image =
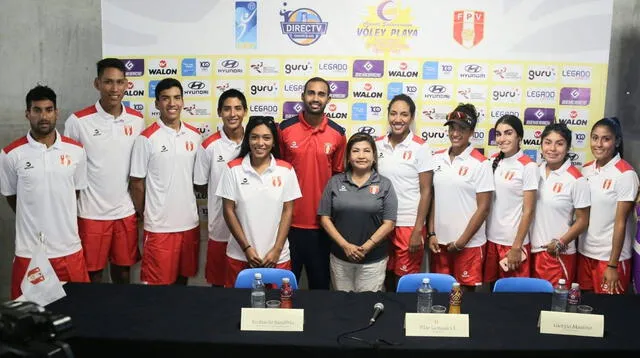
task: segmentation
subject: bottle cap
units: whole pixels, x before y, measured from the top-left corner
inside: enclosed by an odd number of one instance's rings
[[[575,282],[571,284],[571,288],[574,289],[578,289],[579,287],[579,283]]]
[[[289,283],[290,281],[291,280],[287,277],[283,277],[282,280],[283,283]]]
[[[424,284],[426,283],[430,283],[430,279],[426,277],[422,279],[422,283]]]
[[[558,284],[562,284],[562,285],[566,284],[566,282],[564,278],[562,278],[558,280]]]
[[[455,282],[451,285],[454,287],[459,287],[460,285],[460,283],[456,282]]]
[[[261,273],[257,272],[254,274],[254,278],[257,279],[262,279],[262,277]]]

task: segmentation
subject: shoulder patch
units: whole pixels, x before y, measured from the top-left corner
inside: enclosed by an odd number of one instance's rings
[[[497,152],[493,154],[492,154],[490,158],[495,159],[493,158],[497,158],[500,153],[501,152]]]
[[[91,106],[85,108],[79,111],[73,113],[79,119],[86,116],[96,113],[97,113],[97,109],[95,105],[91,105]]]
[[[79,142],[71,138],[64,136],[61,135],[61,140],[62,142],[78,146],[78,147],[83,148],[83,145]]]
[[[143,118],[143,117],[142,113],[127,106],[125,106],[125,110],[128,114],[139,117],[139,118]]]
[[[591,160],[593,161],[590,161],[584,164],[583,167],[583,168],[591,165],[595,163],[595,160]]]
[[[526,166],[528,164],[533,162],[533,161],[528,155],[524,154],[519,158],[518,157],[518,162],[519,162],[524,166]]]
[[[343,136],[345,135],[345,131],[344,127],[341,126],[335,122],[331,120],[328,120],[328,126],[333,129],[339,133]]]
[[[441,154],[447,151],[446,147],[445,149],[438,150],[432,153],[435,154]]]
[[[582,177],[582,175],[581,173],[575,166],[571,165],[566,171],[576,179],[578,179]]]
[[[622,159],[621,159],[616,163],[615,167],[622,173],[623,173],[630,170],[634,170],[634,168],[626,161]]]
[[[288,162],[283,160],[277,159],[276,160],[276,165],[279,166],[284,167],[288,169],[292,169],[292,165]]]
[[[232,168],[242,164],[242,162],[243,158],[237,158],[228,162],[227,164],[229,168]]]
[[[470,156],[477,160],[481,162],[483,162],[488,159],[487,158],[475,148],[471,151]]]
[[[216,132],[208,137],[203,141],[202,142],[202,147],[206,149],[209,145],[218,140],[222,138],[222,137],[219,131]]]
[[[149,126],[144,130],[142,131],[141,135],[148,138],[159,129],[160,129],[160,126],[155,122]]]
[[[12,151],[12,150],[21,146],[28,143],[28,138],[25,136],[22,137],[15,140],[5,147],[4,146],[3,151],[7,154]]]
[[[200,135],[200,131],[194,126],[188,123],[183,121],[182,123],[186,126],[185,127],[191,130],[197,134]]]
[[[280,121],[279,128],[282,131],[289,127],[299,123],[299,120],[297,115],[293,117],[291,117],[289,118],[281,122]]]
[[[423,139],[414,134],[412,138],[412,141],[417,143],[421,145],[427,142]]]

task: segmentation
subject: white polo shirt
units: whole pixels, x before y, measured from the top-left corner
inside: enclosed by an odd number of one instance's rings
[[[146,128],[136,140],[132,155],[130,176],[138,178],[145,178],[145,196],[144,229],[150,232],[158,233],[179,232],[193,229],[199,225],[198,211],[193,186],[193,173],[196,151],[201,142],[201,135],[196,128],[183,121],[178,131],[166,126],[159,118],[155,123]]]
[[[81,143],[85,149],[87,156],[88,188],[80,193],[78,204],[78,217],[97,220],[116,220],[132,215],[135,211],[128,189],[131,153],[136,138],[144,128],[144,122],[142,114],[123,105],[121,115],[116,117],[104,111],[99,102],[96,104],[74,113],[65,121],[65,135]]]
[[[216,195],[216,189],[224,171],[226,170],[228,162],[236,158],[240,154],[241,144],[229,139],[222,129],[204,140],[197,150],[194,172],[194,183],[197,185],[208,185],[208,225],[209,239],[221,242],[227,242],[232,236],[223,217],[222,202],[221,198]]]
[[[216,195],[234,201],[236,205],[235,211],[244,233],[249,243],[257,252],[260,257],[264,257],[274,245],[276,240],[284,203],[302,197],[294,169],[288,162],[271,158],[270,166],[262,174],[258,174],[250,164],[250,153],[243,158],[238,158],[228,163],[228,167],[224,172],[216,191]],[[237,240],[233,239],[227,244],[227,256],[240,261],[246,261],[246,257]],[[286,262],[290,259],[288,239],[282,249],[278,263]]]
[[[540,178],[538,190],[535,217],[530,229],[531,253],[546,251],[540,246],[549,244],[552,239],[558,239],[567,232],[574,221],[574,209],[589,207],[591,203],[589,189],[587,181],[576,167],[568,159],[559,169],[552,171],[546,177],[546,162],[542,163],[539,168]],[[575,239],[568,244],[566,254],[574,254],[576,250]]]
[[[15,256],[29,258],[38,243],[39,232],[44,234],[46,253],[49,258],[63,257],[78,252],[81,248],[81,242],[78,235],[76,191],[87,188],[86,155],[81,144],[70,138],[62,136],[56,130],[56,141],[49,148],[33,139],[31,134],[16,140],[0,151],[0,186],[4,196],[16,196],[16,227]]]
[[[638,192],[639,181],[636,173],[632,166],[617,155],[604,166],[598,169],[595,161],[589,162],[583,166],[582,174],[586,177],[589,185],[592,205],[590,211],[589,226],[587,232],[581,236],[578,245],[578,251],[583,255],[601,261],[606,261],[610,260],[617,202],[635,202]],[[627,219],[623,246],[619,260],[631,259],[634,228],[634,217],[631,213]]]
[[[449,155],[449,148],[440,150],[433,153],[434,164],[435,232],[440,244],[446,244],[456,241],[460,237],[477,208],[476,193],[494,191],[494,184],[492,170],[490,163],[479,151],[469,145],[462,153],[451,161]],[[481,226],[465,247],[478,247],[486,243],[485,222]]]
[[[539,178],[538,165],[528,156],[519,151],[511,157],[500,160],[494,174],[495,192],[493,198],[490,215],[487,221],[487,240],[502,245],[509,246],[513,245],[523,214],[524,191],[537,190]],[[529,238],[526,234],[523,244],[529,244]],[[495,159],[495,155],[490,161],[491,165]]]
[[[417,214],[420,195],[419,174],[425,172],[433,170],[433,162],[431,150],[426,141],[410,132],[403,142],[399,143],[393,148],[390,143],[388,135],[377,138],[376,143],[378,154],[378,172],[389,179],[393,185],[398,199],[398,208],[396,226],[407,226],[414,227]]]

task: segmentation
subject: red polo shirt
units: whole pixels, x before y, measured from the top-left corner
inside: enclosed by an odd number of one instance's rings
[[[291,226],[306,229],[319,229],[317,211],[321,196],[326,184],[333,174],[342,172],[344,168],[344,160],[346,141],[344,128],[333,121],[324,116],[319,126],[314,128],[305,121],[302,111],[298,116],[287,119],[280,123],[280,133],[279,137],[282,159],[292,164],[296,172],[302,194],[302,198],[295,200],[293,217]]]

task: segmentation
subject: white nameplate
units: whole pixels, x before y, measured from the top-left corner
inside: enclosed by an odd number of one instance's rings
[[[540,318],[540,333],[549,334],[581,336],[596,337],[603,337],[604,333],[604,315],[594,314],[586,314],[550,311],[541,311]]]
[[[469,337],[469,318],[468,314],[446,314],[424,313],[406,313],[405,318],[405,322],[406,336],[439,337]]]
[[[304,317],[304,309],[298,309],[247,308],[241,308],[241,331],[303,331]]]

